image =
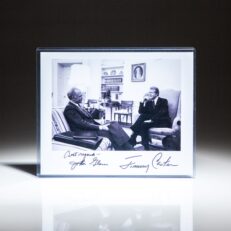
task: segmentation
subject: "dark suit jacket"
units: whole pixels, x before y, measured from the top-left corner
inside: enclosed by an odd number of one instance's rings
[[[159,97],[155,106],[154,108],[154,102],[152,101],[147,101],[144,107],[144,103],[140,103],[139,112],[141,114],[146,114],[147,117],[160,126],[165,126],[170,127],[171,125],[171,120],[169,116],[168,106],[168,102],[167,99],[161,98]]]
[[[75,131],[80,129],[87,130],[99,130],[99,124],[95,122],[93,118],[90,113],[83,109],[77,106],[71,102],[69,102],[64,111],[64,115],[70,127],[71,131]]]
[[[120,146],[124,145],[129,139],[129,137],[128,136],[117,122],[111,122],[109,126],[108,125],[109,131],[107,131],[99,130],[99,124],[95,122],[91,114],[85,110],[77,106],[71,102],[69,102],[64,111],[64,115],[70,127],[71,131],[88,130],[95,130],[99,136],[101,136],[109,138],[113,145],[116,149],[120,149]]]
[[[140,115],[136,121],[131,127],[135,135],[140,134],[142,138],[142,143],[145,148],[145,150],[149,150],[149,144],[148,146],[149,140],[149,129],[153,127],[171,127],[171,121],[169,116],[168,107],[168,101],[165,99],[159,97],[155,106],[153,101],[147,101],[144,107],[144,103],[140,103],[139,111]],[[146,123],[144,122],[147,120],[151,120],[153,122]]]

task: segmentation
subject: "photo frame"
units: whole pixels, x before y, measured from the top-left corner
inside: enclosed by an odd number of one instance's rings
[[[108,176],[143,177],[194,177],[194,156],[195,118],[194,114],[195,108],[194,104],[195,94],[195,75],[194,71],[195,53],[195,48],[60,48],[37,48],[37,133],[38,159],[37,176],[96,177]],[[142,110],[148,106],[156,110],[149,113],[151,117],[141,122],[146,123],[143,133],[136,133],[135,144],[132,138],[136,132],[134,127],[142,116]],[[143,66],[145,81],[138,83],[129,81],[131,70],[138,66]],[[152,115],[163,108],[166,113],[164,119],[160,118],[159,123]],[[171,122],[166,124],[160,123],[167,120]],[[81,101],[76,101],[76,96],[80,97]],[[137,63],[142,59],[144,63]]]
[[[138,64],[132,64],[132,70],[131,81],[134,82],[143,82],[145,81],[146,69],[146,65],[145,63],[142,63]]]

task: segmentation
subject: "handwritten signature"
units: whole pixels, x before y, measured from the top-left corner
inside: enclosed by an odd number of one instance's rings
[[[95,156],[95,153],[91,153],[77,152],[70,152],[69,150],[65,152],[64,155],[64,159],[69,158],[81,156],[85,156],[83,157],[88,156]]]
[[[70,161],[69,163],[71,166],[71,170],[73,170],[78,166],[82,166],[86,165],[86,158],[84,155],[83,159],[77,162],[75,161]]]
[[[121,165],[120,166],[121,169],[134,168],[142,168],[146,169],[146,173],[148,172],[149,168],[149,164],[142,165],[140,164],[135,164],[137,163],[130,159],[135,159],[139,157],[142,157],[142,155],[137,155],[135,156],[131,156],[124,158],[127,160],[129,160],[129,162],[125,164]]]
[[[93,167],[100,166],[108,166],[108,163],[105,163],[97,157],[93,156],[89,156],[85,155],[79,160],[77,161],[71,161],[68,163],[72,166],[71,167],[70,169],[72,170],[76,169],[76,167],[89,165]],[[68,156],[71,157],[73,157],[73,155]],[[66,158],[65,155],[64,158]]]
[[[120,165],[120,168],[124,170],[130,168],[136,168],[145,169],[146,174],[147,173],[151,167],[155,169],[157,169],[161,167],[175,167],[179,165],[171,163],[171,159],[172,157],[170,156],[166,159],[163,158],[163,154],[160,152],[154,156],[150,163],[144,164],[140,164],[136,162],[142,155],[138,155],[126,157],[125,160],[128,160],[128,162],[124,164]]]
[[[173,163],[172,162],[172,156],[170,155],[166,157],[164,157],[163,153],[159,152],[149,161],[144,163],[142,160],[143,155],[135,155],[129,156],[125,158],[125,162],[119,165],[119,167],[123,170],[130,169],[128,168],[144,169],[145,173],[148,173],[151,168],[155,169],[159,169],[165,167],[174,167],[178,166],[177,164]],[[107,163],[103,161],[94,153],[84,153],[76,152],[70,153],[72,152],[68,151],[64,154],[64,159],[68,158],[72,159],[69,162],[71,171],[77,168],[82,166],[101,167],[109,166],[109,163]]]

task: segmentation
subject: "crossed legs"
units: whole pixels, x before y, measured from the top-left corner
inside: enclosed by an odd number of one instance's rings
[[[132,131],[134,132],[131,136],[131,137],[129,141],[131,145],[135,145],[136,143],[136,139],[137,135],[141,135],[142,139],[142,145],[144,146],[145,150],[149,150],[149,128],[157,126],[157,123],[152,121],[153,122],[145,122],[146,120],[150,120],[150,115],[146,114],[141,114],[136,121],[131,127]]]

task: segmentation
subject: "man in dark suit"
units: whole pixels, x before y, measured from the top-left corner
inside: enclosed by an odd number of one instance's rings
[[[145,94],[143,102],[140,103],[139,109],[139,113],[140,115],[136,121],[131,127],[132,131],[134,132],[129,140],[130,144],[134,146],[136,143],[136,139],[137,135],[141,135],[142,139],[142,145],[144,146],[145,150],[149,150],[149,134],[148,132],[150,127],[171,127],[171,121],[169,116],[168,107],[168,102],[166,99],[162,98],[159,97],[159,89],[156,87],[151,87],[149,91],[149,93]]]
[[[70,101],[66,107],[64,111],[64,115],[70,127],[71,131],[81,131],[79,130],[87,131],[85,130],[95,131],[98,136],[101,136],[109,138],[115,150],[134,150],[133,146],[128,142],[129,138],[129,137],[117,122],[111,122],[108,126],[104,125],[101,125],[94,120],[92,116],[82,105],[82,91],[77,88],[72,88],[67,94]]]

